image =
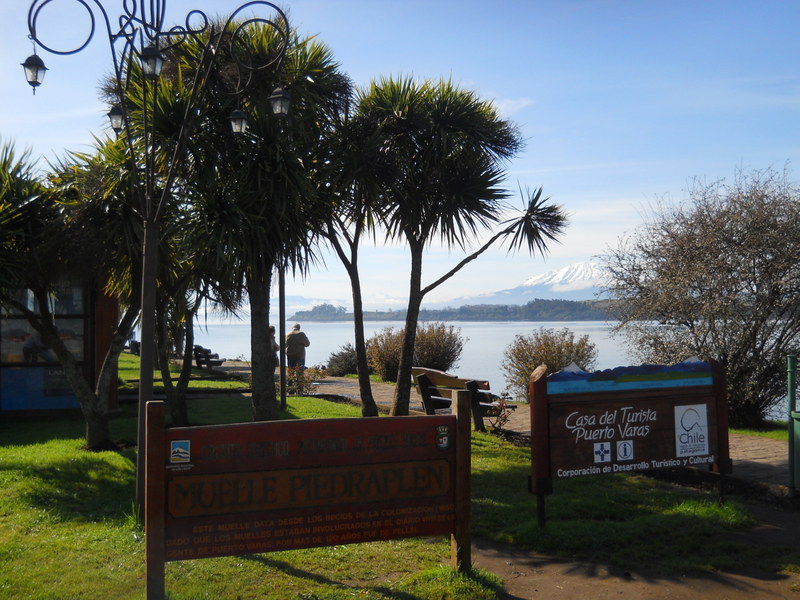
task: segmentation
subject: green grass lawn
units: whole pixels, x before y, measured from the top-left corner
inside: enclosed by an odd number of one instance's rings
[[[721,505],[714,494],[640,476],[618,475],[555,481],[555,493],[547,498],[547,528],[537,528],[535,499],[526,489],[530,471],[530,449],[516,447],[492,435],[475,433],[473,437],[472,535],[505,542],[564,559],[579,559],[669,574],[734,569],[746,564],[773,574],[783,570],[798,570],[800,557],[784,548],[754,546],[731,541],[727,534],[754,524],[744,504],[734,498]],[[72,600],[85,598],[144,599],[144,549],[142,529],[131,515],[135,470],[135,451],[89,453],[82,450],[83,420],[79,416],[0,421],[0,599]],[[449,571],[449,540],[436,538],[367,543],[243,556],[168,563],[165,573],[171,600],[227,599],[340,600],[356,598],[414,600],[498,597],[499,581],[481,571],[468,578]],[[193,425],[249,421],[249,398],[233,395],[189,400],[190,418]],[[284,418],[359,417],[360,407],[317,399],[291,397]],[[112,420],[113,437],[119,440],[135,440],[135,407],[127,404]]]
[[[206,370],[193,366],[189,387],[193,391],[209,390],[213,391],[226,390],[232,391],[249,389],[250,385],[249,381],[232,377],[223,377],[215,376]],[[120,391],[133,394],[138,388],[138,380],[140,375],[139,362],[139,357],[123,351],[119,358],[118,367],[118,377],[121,383]],[[155,370],[154,375],[154,392],[163,392],[164,387],[162,383],[160,370]],[[180,372],[180,366],[173,363],[170,367],[170,372],[176,382]]]
[[[374,374],[370,374],[370,381],[377,383],[382,383],[386,384],[395,385],[395,382],[391,382],[383,380],[380,375],[372,373]],[[358,380],[358,374],[346,374],[345,377],[351,379]]]
[[[788,442],[788,424],[784,421],[771,421],[766,423],[763,427],[756,429],[743,429],[731,428],[729,432],[780,440]]]
[[[0,556],[0,599],[72,600],[85,598],[144,599],[144,555],[143,532],[131,514],[136,462],[134,451],[89,453],[81,450],[83,421],[78,417],[0,422]],[[171,600],[191,600],[204,598],[270,599],[420,598],[496,598],[500,583],[493,575],[477,572],[471,576],[452,574],[449,569],[449,540],[436,538],[369,543],[245,556],[167,563],[166,578]],[[240,397],[191,400],[191,419],[194,424],[237,422],[249,411],[249,401]],[[316,399],[291,397],[284,418],[359,417],[360,408]],[[112,421],[113,435],[120,440],[134,437],[135,409],[127,405]]]

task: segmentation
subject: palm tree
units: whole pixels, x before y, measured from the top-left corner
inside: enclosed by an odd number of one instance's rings
[[[186,180],[194,206],[193,227],[196,246],[206,250],[201,259],[210,273],[215,273],[217,290],[250,302],[251,332],[252,405],[254,420],[272,420],[280,416],[273,374],[275,367],[269,332],[270,291],[274,269],[281,268],[303,275],[314,260],[319,236],[333,206],[319,191],[326,167],[320,157],[322,142],[330,118],[349,91],[349,81],[341,75],[329,49],[314,39],[301,39],[294,33],[280,72],[256,72],[243,94],[233,96],[231,72],[222,67],[208,80],[204,109],[204,124],[190,140],[187,163],[193,170]],[[281,41],[269,27],[252,26],[239,38],[254,63]],[[269,95],[280,83],[291,87],[292,108],[286,121],[272,114]],[[228,132],[227,117],[237,106],[247,109],[249,126],[247,135],[235,138]],[[230,56],[217,58],[223,66]],[[208,253],[209,239],[216,249]],[[226,45],[219,52],[228,52]]]
[[[436,238],[450,247],[466,249],[479,232],[500,222],[507,193],[501,186],[505,173],[502,163],[516,154],[523,144],[520,135],[511,123],[500,118],[492,104],[481,100],[472,92],[460,89],[448,81],[418,83],[410,78],[396,79],[387,78],[374,83],[359,96],[358,116],[370,124],[372,133],[380,138],[380,150],[393,166],[383,180],[381,216],[389,237],[404,240],[408,245],[411,257],[409,296],[393,414],[408,415],[413,356],[419,310],[424,296],[488,248],[488,243],[461,261],[449,272],[428,286],[422,287],[423,250]],[[542,252],[546,250],[546,241],[554,239],[564,226],[565,218],[559,207],[546,204],[539,191],[530,198],[522,215],[504,223],[503,229],[491,238],[489,243],[513,235],[513,244]]]
[[[351,283],[354,325],[354,340],[360,396],[362,404],[362,416],[378,416],[378,409],[372,393],[364,329],[363,301],[358,263],[360,243],[363,237],[376,231],[381,198],[379,183],[384,168],[385,158],[378,145],[379,137],[365,135],[365,122],[350,116],[348,102],[343,113],[338,115],[328,141],[329,162],[334,168],[330,170],[327,189],[338,209],[331,213],[327,226],[326,236],[347,272]]]
[[[108,398],[117,384],[116,377],[118,358],[131,334],[138,318],[140,305],[142,231],[138,208],[133,196],[130,175],[130,162],[125,148],[120,140],[96,139],[93,153],[70,152],[53,167],[49,181],[68,199],[68,220],[77,231],[83,232],[84,244],[94,243],[93,262],[106,294],[117,299],[122,311],[112,334],[110,347],[103,361],[95,391],[100,399]]]
[[[107,281],[108,266],[119,249],[120,237],[118,227],[125,227],[129,220],[119,218],[119,207],[115,201],[107,201],[114,195],[94,197],[92,202],[85,202],[84,192],[72,185],[80,169],[62,162],[49,177],[51,185],[45,186],[33,177],[32,170],[14,159],[12,147],[5,145],[0,155],[0,172],[3,183],[0,214],[3,234],[0,263],[4,268],[11,261],[14,266],[10,271],[6,269],[0,302],[22,314],[41,337],[46,346],[53,350],[78,401],[86,422],[86,442],[89,449],[103,449],[111,447],[109,425],[109,398],[116,381],[114,377],[116,358],[128,336],[119,332],[126,327],[124,319],[114,338],[95,388],[86,378],[82,368],[59,334],[50,305],[50,299],[63,281]],[[36,300],[34,309],[19,300],[18,290],[28,288]],[[126,314],[131,327],[136,314],[135,310]]]
[[[43,233],[40,228],[48,219],[39,215],[39,211],[45,211],[45,206],[36,201],[45,189],[37,176],[28,151],[24,152],[18,157],[13,143],[5,142],[0,145],[0,298],[12,298],[25,282],[26,265],[20,258],[20,252],[31,252],[36,243],[41,240]]]

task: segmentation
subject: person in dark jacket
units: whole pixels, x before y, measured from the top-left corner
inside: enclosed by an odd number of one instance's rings
[[[292,331],[285,336],[285,351],[287,358],[287,366],[305,368],[305,348],[309,346],[310,342],[305,333],[300,331],[300,324],[296,323],[292,326]]]

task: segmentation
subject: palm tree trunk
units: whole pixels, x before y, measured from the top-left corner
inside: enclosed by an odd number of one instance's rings
[[[173,419],[179,415],[175,410],[175,400],[174,387],[169,367],[169,362],[168,341],[166,321],[166,303],[161,293],[158,300],[158,309],[155,316],[156,324],[156,360],[165,394]],[[178,426],[186,425],[184,423],[175,423],[173,420],[173,425]]]
[[[78,363],[59,335],[51,315],[47,314],[38,315],[24,308],[24,313],[28,321],[40,335],[44,344],[53,350],[63,369],[66,378],[79,403],[86,425],[86,447],[91,450],[108,450],[112,448],[109,423],[108,404],[100,402],[92,386],[85,376],[82,368]],[[47,293],[38,289],[35,293],[39,307],[47,307]]]
[[[332,244],[347,272],[351,283],[351,290],[353,302],[354,336],[360,399],[362,403],[362,416],[378,416],[378,412],[371,387],[370,374],[364,330],[363,307],[363,300],[358,269],[358,241],[360,237],[361,225],[357,223],[352,238],[345,233],[342,237],[349,242],[350,256],[346,254],[340,240],[335,234],[336,228],[330,223],[328,237]]]
[[[423,295],[421,289],[423,244],[410,244],[411,258],[411,265],[409,299],[405,325],[405,332],[398,371],[397,382],[394,401],[391,411],[391,416],[405,416],[409,414],[410,398],[412,382],[412,370],[417,326]]]
[[[191,371],[191,346],[188,342],[184,347],[183,365],[177,381],[173,381],[170,370],[169,351],[169,341],[168,328],[166,322],[166,308],[163,304],[157,316],[158,326],[158,342],[159,366],[172,421],[172,426],[188,426],[188,411],[186,394]],[[194,327],[191,312],[187,310],[186,321],[186,328]],[[187,332],[187,339],[193,343],[193,333]]]
[[[117,375],[118,359],[130,335],[138,316],[140,305],[140,294],[133,294],[129,305],[112,334],[111,342],[102,364],[95,388],[95,392],[99,405],[107,410],[112,392],[117,386]]]
[[[182,367],[176,387],[176,392],[180,400],[179,412],[179,418],[187,425],[189,424],[188,413],[187,395],[189,383],[191,376],[193,356],[194,338],[193,325],[194,327],[194,311],[187,311],[185,326],[185,340],[183,351],[183,356]]]
[[[261,275],[247,274],[247,285],[251,311],[251,362],[252,394],[251,398],[253,417],[254,421],[278,420],[280,416],[280,406],[277,398],[274,377],[275,365],[274,354],[271,348],[271,337],[269,331],[269,308],[270,304],[269,293],[271,281],[271,271],[267,270],[266,274]]]
[[[363,303],[359,275],[357,269],[348,270],[350,276],[353,302],[354,330],[354,336],[360,396],[362,404],[362,416],[366,417],[373,416],[378,416],[378,410],[372,393],[364,330]]]

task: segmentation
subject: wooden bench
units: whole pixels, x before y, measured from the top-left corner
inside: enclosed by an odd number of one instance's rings
[[[205,368],[210,370],[214,367],[221,366],[225,359],[220,359],[218,353],[212,353],[210,349],[205,348],[201,346],[195,345],[193,351],[196,364],[198,368]]]
[[[488,381],[463,378],[441,371],[419,367],[412,367],[412,374],[421,397],[426,414],[433,415],[438,410],[442,411],[451,409],[452,400],[454,392],[465,389],[471,392],[471,409],[475,431],[485,431],[483,417],[496,415],[500,409],[499,404],[492,400]],[[516,409],[515,405],[508,405],[508,409]]]

